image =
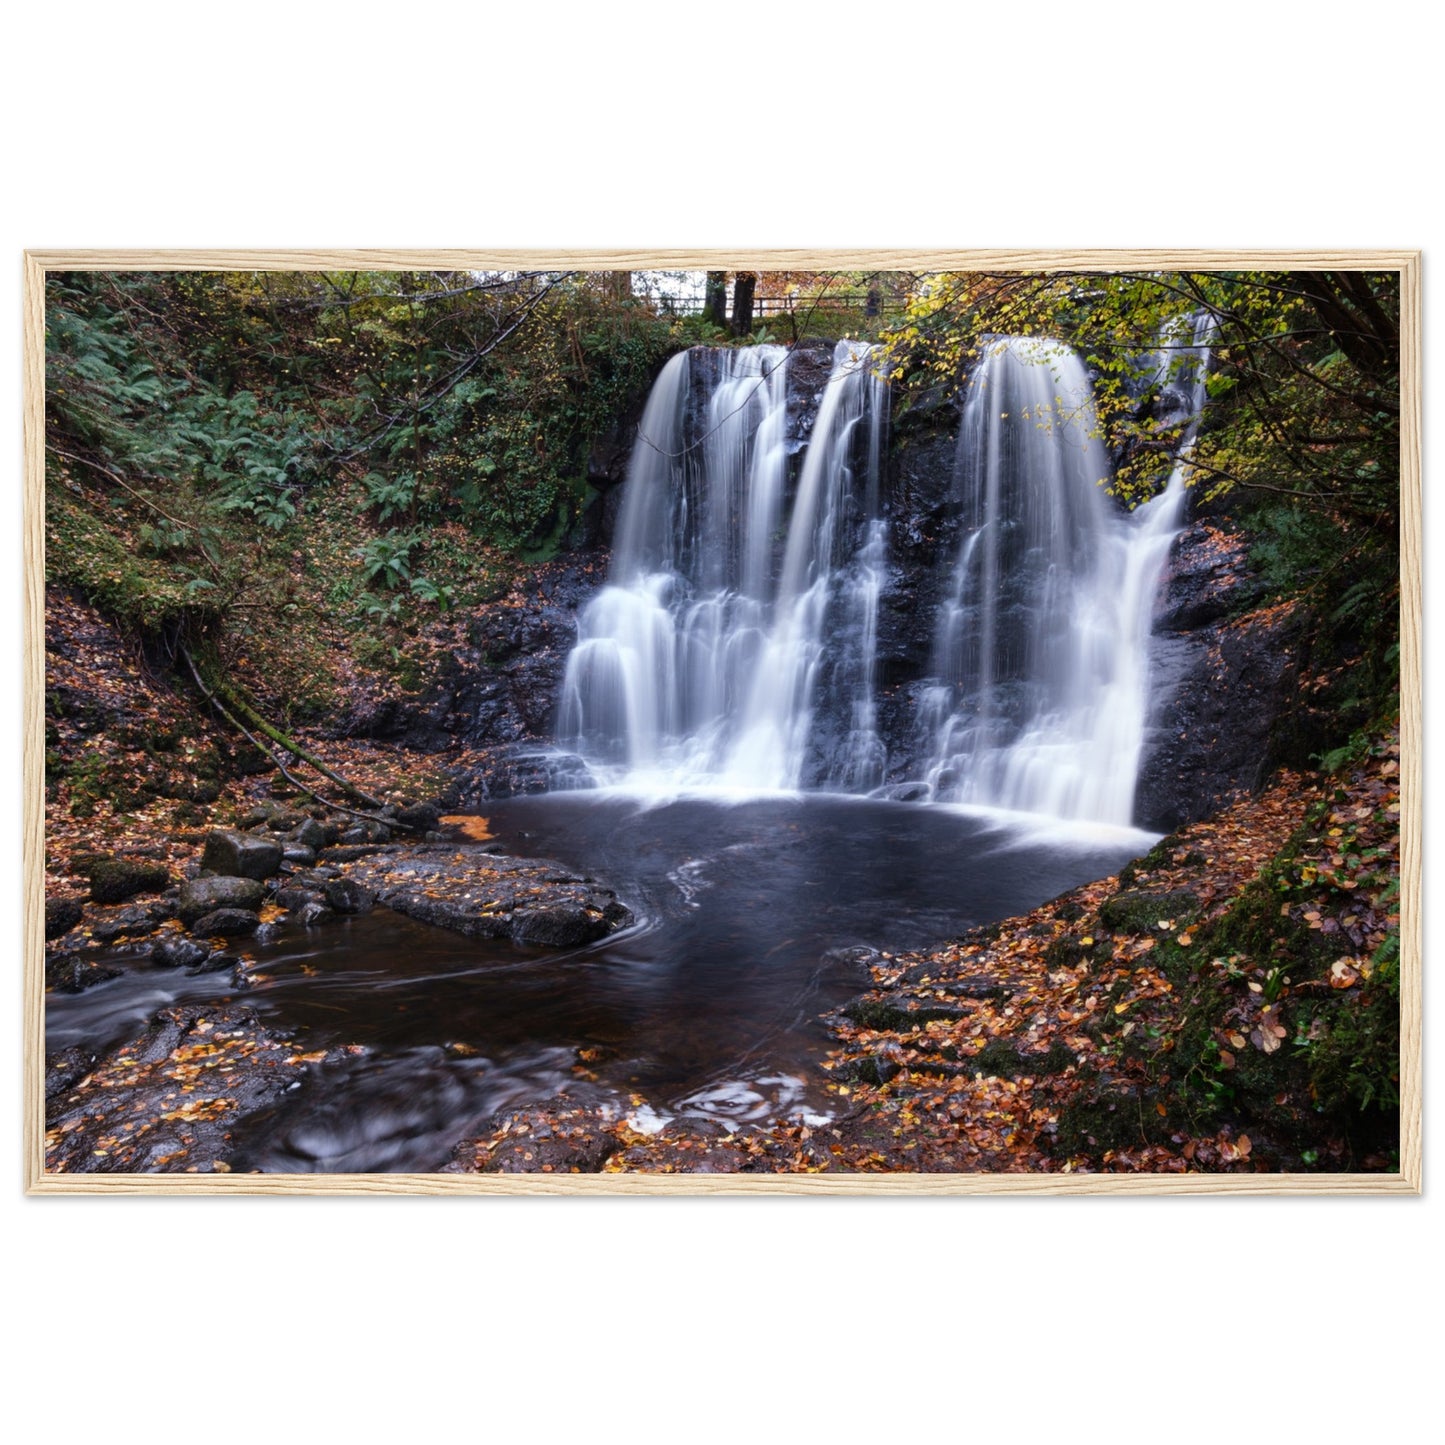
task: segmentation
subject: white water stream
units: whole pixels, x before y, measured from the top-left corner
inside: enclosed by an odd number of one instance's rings
[[[864,343],[839,343],[800,465],[790,456],[788,352],[772,346],[683,353],[667,363],[647,404],[627,480],[609,584],[583,611],[561,698],[558,739],[585,758],[596,781],[654,793],[708,788],[743,794],[811,787],[864,794],[884,784],[890,753],[878,725],[876,672],[880,601],[888,575],[886,503],[880,492],[887,394]],[[1079,355],[1058,341],[1006,336],[991,343],[968,379],[953,480],[964,533],[934,633],[931,683],[921,691],[928,794],[933,800],[1128,826],[1149,714],[1149,638],[1158,583],[1183,514],[1190,450],[1204,400],[1208,331],[1185,317],[1162,334],[1152,376],[1166,420],[1185,428],[1169,483],[1149,502],[1127,513],[1107,493],[1112,464],[1098,433],[1091,383]]]
[[[797,788],[802,778],[820,685],[852,698],[853,720],[837,782],[872,787],[883,780],[883,759],[872,715],[874,653],[884,531],[876,510],[887,391],[870,366],[870,346],[839,342],[796,482],[792,483],[787,438],[787,352],[772,346],[681,354],[667,364],[647,404],[627,481],[609,585],[582,611],[578,644],[569,658],[559,718],[559,739],[581,752],[601,780],[636,787],[706,786],[746,792]]]

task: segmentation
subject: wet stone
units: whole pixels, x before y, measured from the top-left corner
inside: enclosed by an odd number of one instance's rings
[[[175,910],[164,904],[133,905],[95,923],[91,930],[92,937],[96,942],[107,943],[120,938],[141,936],[152,932],[158,924],[173,916]]]
[[[327,830],[315,820],[308,818],[291,832],[290,841],[292,846],[316,850],[324,846],[327,841]]]
[[[50,940],[63,934],[80,922],[83,912],[83,902],[78,896],[46,898],[45,937]]]
[[[391,850],[382,857],[357,861],[347,875],[374,891],[378,902],[423,922],[452,929],[469,937],[510,940],[533,947],[568,948],[595,942],[631,922],[633,916],[610,889],[575,875],[550,862],[499,856],[479,849],[421,845]]]
[[[294,885],[278,889],[274,896],[274,902],[280,907],[289,911],[294,911],[317,899],[319,895],[314,889]]]
[[[335,912],[345,914],[359,914],[370,910],[375,902],[375,893],[369,888],[349,878],[340,878],[328,882],[324,887],[326,901]]]
[[[47,958],[45,966],[45,988],[68,994],[78,994],[91,987],[121,976],[122,970],[85,959],[73,953],[65,953]]]
[[[216,874],[260,880],[275,872],[282,862],[283,849],[281,844],[268,838],[226,829],[215,829],[207,837],[201,860],[201,868]]]
[[[254,911],[260,907],[264,897],[264,890],[260,882],[252,879],[230,876],[191,880],[180,891],[177,911],[181,921],[187,928],[193,928],[200,919],[218,909],[242,909]]]
[[[225,907],[214,910],[196,921],[192,928],[193,932],[203,937],[227,937],[242,936],[256,932],[259,925],[259,916],[245,909]]]
[[[159,941],[152,951],[151,957],[153,965],[165,968],[194,967],[208,957],[211,951],[207,946],[193,939],[181,936],[171,936]]]

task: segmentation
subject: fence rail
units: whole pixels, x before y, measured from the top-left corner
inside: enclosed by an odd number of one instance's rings
[[[849,311],[876,317],[901,315],[906,309],[906,301],[890,297],[871,299],[861,296],[838,296],[825,294],[817,296],[755,296],[752,309],[753,318],[784,315],[805,316],[810,312]],[[707,309],[707,297],[659,297],[652,298],[660,313],[681,316],[700,315]]]

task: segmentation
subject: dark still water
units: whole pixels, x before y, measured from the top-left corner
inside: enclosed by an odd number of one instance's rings
[[[288,930],[272,945],[251,949],[260,980],[243,998],[268,1021],[298,1029],[308,1050],[339,1043],[361,1046],[338,1064],[319,1065],[276,1107],[240,1125],[238,1167],[272,1170],[432,1170],[445,1163],[453,1146],[496,1110],[569,1092],[574,1098],[617,1097],[644,1129],[678,1113],[740,1120],[785,1114],[801,1117],[826,1108],[815,1063],[827,1045],[817,1017],[867,986],[867,971],[845,951],[861,945],[894,951],[941,941],[974,924],[1021,912],[1081,882],[1111,873],[1150,844],[1149,835],[1119,830],[1044,830],[974,812],[817,795],[727,803],[687,798],[644,807],[634,798],[561,793],[494,804],[487,817],[504,851],[554,860],[613,886],[639,919],[635,927],[591,948],[560,954],[478,942],[382,910],[310,931]],[[78,996],[47,999],[48,1045],[117,1042],[168,1002],[229,994],[223,975],[186,978],[140,964],[124,977]]]

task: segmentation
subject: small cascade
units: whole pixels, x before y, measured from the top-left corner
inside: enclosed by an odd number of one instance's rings
[[[599,780],[637,786],[715,786],[752,791],[799,787],[807,774],[856,790],[877,785],[886,760],[873,716],[874,656],[885,547],[878,492],[887,395],[865,344],[840,342],[794,486],[788,432],[787,351],[771,346],[687,352],[669,361],[649,397],[629,471],[609,582],[579,617],[579,640],[569,658],[559,713],[559,740],[578,751]],[[841,741],[825,747],[818,722],[841,717]]]
[[[1189,346],[1181,347],[1173,330],[1161,339],[1161,357],[1186,357],[1166,363],[1170,383],[1190,415],[1173,474],[1163,492],[1130,514],[1120,512],[1103,488],[1111,476],[1110,458],[1097,434],[1091,384],[1080,357],[1060,342],[1004,337],[992,343],[971,376],[960,433],[954,480],[966,530],[935,636],[932,685],[925,696],[923,723],[935,741],[928,779],[934,798],[1123,825],[1129,824],[1149,708],[1148,651],[1154,596],[1183,511],[1189,450],[1204,397],[1207,336],[1196,324]]]

